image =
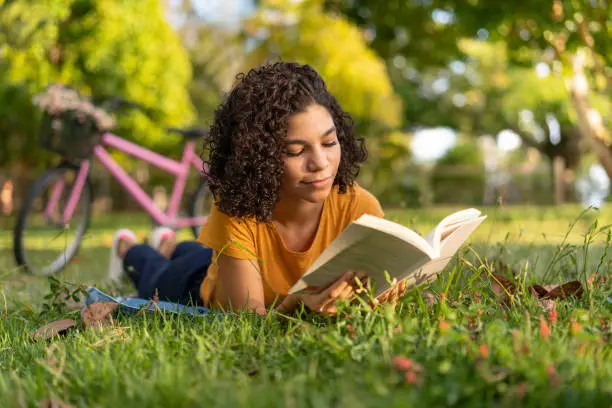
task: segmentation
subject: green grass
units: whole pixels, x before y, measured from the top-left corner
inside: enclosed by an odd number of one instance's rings
[[[118,327],[98,331],[81,327],[64,337],[36,343],[28,338],[28,332],[46,321],[67,317],[79,319],[79,311],[42,308],[49,287],[46,279],[28,276],[14,269],[8,235],[0,238],[0,407],[33,406],[43,398],[56,398],[80,407],[311,406],[499,406],[610,407],[612,403],[612,287],[597,283],[581,299],[557,300],[555,324],[531,296],[519,294],[510,310],[498,305],[491,288],[488,268],[478,266],[478,257],[495,258],[511,267],[522,282],[550,283],[578,279],[584,282],[591,274],[610,275],[611,250],[606,230],[597,232],[612,220],[612,212],[590,213],[574,223],[581,209],[571,206],[560,208],[487,209],[488,218],[462,255],[466,262],[455,261],[434,285],[410,292],[396,309],[384,306],[373,311],[364,305],[347,306],[339,318],[323,319],[310,315],[262,318],[248,314],[206,320],[157,314],[118,316]],[[144,235],[149,231],[146,217],[120,216],[96,218],[77,261],[58,277],[68,286],[103,282],[110,237],[115,228],[129,225]],[[451,210],[446,208],[423,211],[389,210],[388,216],[424,233]],[[393,366],[393,356],[405,356],[423,368],[409,377]],[[421,293],[421,289],[434,294],[434,303]]]

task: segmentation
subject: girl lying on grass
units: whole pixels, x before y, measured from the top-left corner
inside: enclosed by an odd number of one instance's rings
[[[238,77],[238,82],[215,112],[214,121],[204,147],[209,153],[208,171],[205,175],[215,199],[215,204],[197,242],[184,242],[176,245],[170,229],[157,231],[152,243],[161,250],[144,245],[136,245],[135,235],[129,230],[117,231],[112,251],[111,277],[117,279],[125,270],[138,288],[140,297],[151,298],[156,292],[161,300],[237,309],[252,309],[263,315],[270,306],[288,313],[301,304],[313,311],[329,314],[335,313],[335,301],[353,296],[359,275],[349,270],[327,288],[318,288],[306,295],[287,295],[290,288],[334,239],[353,221],[366,213],[382,218],[384,212],[376,198],[354,182],[367,155],[363,140],[355,138],[352,118],[340,106],[316,71],[308,65],[281,62],[260,67]],[[396,287],[394,295],[401,289]]]

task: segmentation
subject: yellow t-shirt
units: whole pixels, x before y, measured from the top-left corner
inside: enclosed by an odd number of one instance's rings
[[[356,184],[344,194],[340,194],[335,186],[325,201],[319,225],[314,239],[310,248],[303,252],[292,251],[287,248],[274,225],[249,219],[241,220],[227,216],[214,206],[200,234],[198,241],[218,253],[239,259],[247,259],[258,263],[263,282],[265,305],[271,305],[276,301],[278,296],[283,297],[287,295],[288,291],[325,249],[350,223],[365,213],[383,218],[383,211],[377,199],[371,194]],[[218,274],[218,269],[214,259],[200,288],[200,295],[205,305],[214,305],[216,299],[223,299],[225,295]]]

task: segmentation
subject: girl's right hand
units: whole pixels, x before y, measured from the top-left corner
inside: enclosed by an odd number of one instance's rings
[[[355,277],[361,275],[351,271],[347,271],[333,283],[326,288],[316,290],[311,293],[303,294],[299,295],[299,300],[312,311],[330,315],[336,314],[336,308],[334,304],[336,300],[349,298],[354,294],[356,289],[354,281],[355,281]]]

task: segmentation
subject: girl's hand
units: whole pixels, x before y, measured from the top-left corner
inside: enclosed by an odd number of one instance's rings
[[[345,299],[353,296],[355,292],[356,288],[354,281],[356,276],[359,276],[355,272],[347,271],[331,285],[324,289],[320,289],[316,290],[312,293],[304,294],[299,295],[299,300],[312,311],[329,315],[332,315],[336,313],[336,309],[334,302],[339,299]]]
[[[397,304],[400,298],[408,291],[409,287],[405,279],[400,282],[395,284],[384,292],[379,295],[374,301],[374,306],[380,303],[388,303],[393,305]]]

